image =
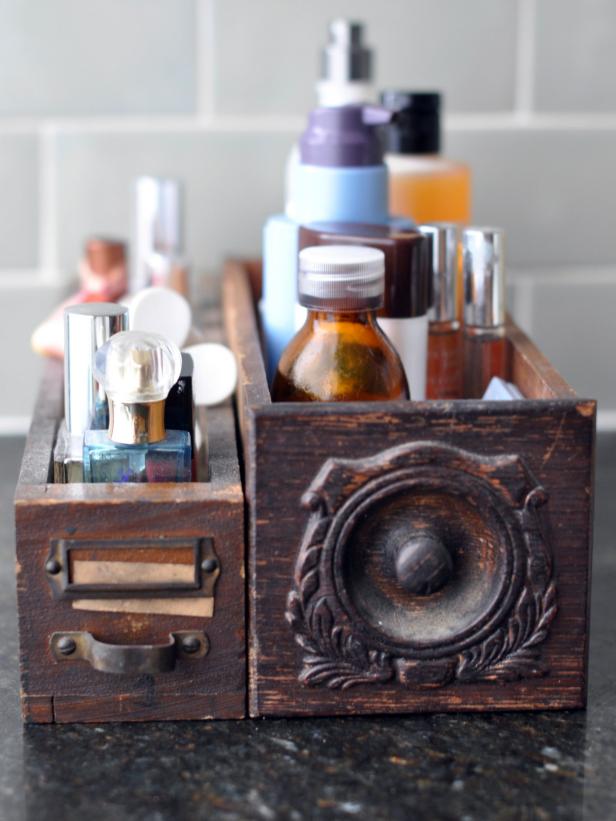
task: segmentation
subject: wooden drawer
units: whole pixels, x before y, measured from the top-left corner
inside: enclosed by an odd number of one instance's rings
[[[579,398],[530,341],[511,321],[507,330],[512,378],[527,399],[509,402],[467,400],[431,402],[272,404],[265,377],[255,305],[260,285],[259,264],[231,262],[226,266],[223,293],[226,332],[238,359],[241,374],[238,395],[249,519],[249,709],[251,716],[582,707],[585,703],[586,689],[595,423],[595,401]]]
[[[62,365],[51,361],[43,380],[27,444],[15,500],[22,707],[26,722],[115,721],[226,718],[245,716],[244,505],[236,443],[233,403],[207,411],[207,475],[203,481],[181,484],[52,484],[52,463],[55,435],[63,414]]]

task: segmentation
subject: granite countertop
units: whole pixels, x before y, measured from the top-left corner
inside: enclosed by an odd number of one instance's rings
[[[187,818],[232,819],[366,818],[371,819],[603,819],[616,818],[616,655],[616,557],[615,532],[616,438],[600,439],[594,563],[589,706],[586,712],[433,715],[382,718],[274,720],[132,725],[23,726],[19,717],[12,500],[23,441],[0,438],[0,535],[3,552],[0,567],[0,739],[0,819],[46,818],[145,819]]]

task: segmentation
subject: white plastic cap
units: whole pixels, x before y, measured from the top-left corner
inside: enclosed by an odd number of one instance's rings
[[[95,354],[94,375],[101,384],[110,399],[122,403],[146,403],[159,401],[166,398],[171,388],[177,381],[180,375],[182,360],[179,348],[172,342],[158,334],[135,331],[126,331],[115,334]]]
[[[159,333],[180,347],[184,345],[188,338],[192,322],[192,313],[190,305],[185,298],[172,289],[164,287],[148,287],[136,293],[123,302],[129,307],[129,324],[132,329],[147,332]]]
[[[210,406],[218,404],[229,398],[234,392],[237,381],[237,365],[234,355],[226,346],[216,343],[202,343],[185,348],[183,352],[189,354],[193,362],[192,387],[195,404],[201,406]]]
[[[324,245],[305,248],[299,253],[299,280],[298,287],[300,303],[306,307],[319,310],[352,311],[378,308],[383,304],[385,261],[384,254],[381,250],[364,246],[344,245]]]

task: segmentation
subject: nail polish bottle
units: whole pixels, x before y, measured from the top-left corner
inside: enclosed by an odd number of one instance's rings
[[[134,256],[131,275],[131,291],[137,291],[148,286],[161,286],[173,289],[188,298],[190,290],[189,267],[183,255],[182,187],[179,181],[171,179],[161,179],[153,177],[142,177],[137,180],[135,189],[134,238]]]
[[[466,398],[481,398],[494,375],[506,380],[509,376],[508,346],[505,336],[505,287],[504,232],[501,228],[481,227],[469,227],[463,231],[463,262],[465,306],[464,311],[464,394]]]
[[[54,482],[83,482],[83,439],[85,431],[91,428],[105,428],[108,424],[108,406],[104,391],[94,376],[93,367],[96,351],[114,335],[128,328],[128,310],[124,306],[113,303],[91,303],[66,307],[64,314],[65,355],[64,360],[64,402],[65,418],[59,429],[54,452]]]
[[[431,239],[432,306],[429,311],[427,399],[459,399],[463,397],[463,340],[461,326],[458,315],[459,228],[454,222],[419,226],[419,230]]]
[[[425,400],[427,363],[428,329],[428,309],[431,297],[430,240],[417,230],[396,230],[388,226],[331,222],[327,223],[314,223],[300,228],[300,248],[321,245],[360,245],[380,249],[385,257],[384,303],[378,312],[378,323],[398,353],[403,364],[411,394],[414,400]]]
[[[191,447],[190,434],[183,430],[165,430],[165,402],[170,390],[180,376],[182,361],[179,349],[160,335],[134,331],[129,331],[114,335],[95,355],[94,373],[106,392],[109,402],[109,431],[87,430],[84,439],[84,481],[89,482],[185,482],[191,480]]]
[[[306,248],[299,253],[299,300],[308,310],[306,322],[283,352],[273,382],[272,395],[273,401],[326,402],[409,399],[408,386],[400,358],[377,323],[376,312],[383,303],[384,287],[384,253],[374,248],[341,245]]]

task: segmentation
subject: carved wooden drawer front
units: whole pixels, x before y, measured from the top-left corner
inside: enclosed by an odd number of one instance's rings
[[[511,321],[506,326],[506,345],[511,378],[526,398],[508,402],[474,400],[407,402],[272,403],[264,373],[255,310],[260,288],[259,265],[229,262],[224,279],[224,305],[228,338],[237,356],[240,372],[238,407],[243,444],[249,524],[248,567],[249,621],[249,709],[251,716],[312,715],[431,711],[582,708],[586,699],[595,401],[578,397],[535,346]]]
[[[540,652],[557,608],[546,522],[547,495],[519,456],[511,455],[487,457],[430,441],[396,447],[363,460],[329,459],[303,496],[303,505],[311,511],[295,569],[295,583],[288,597],[286,617],[304,654],[298,680],[305,685],[343,690],[359,685],[394,681],[406,687],[442,687],[452,682],[503,681],[545,674]]]

